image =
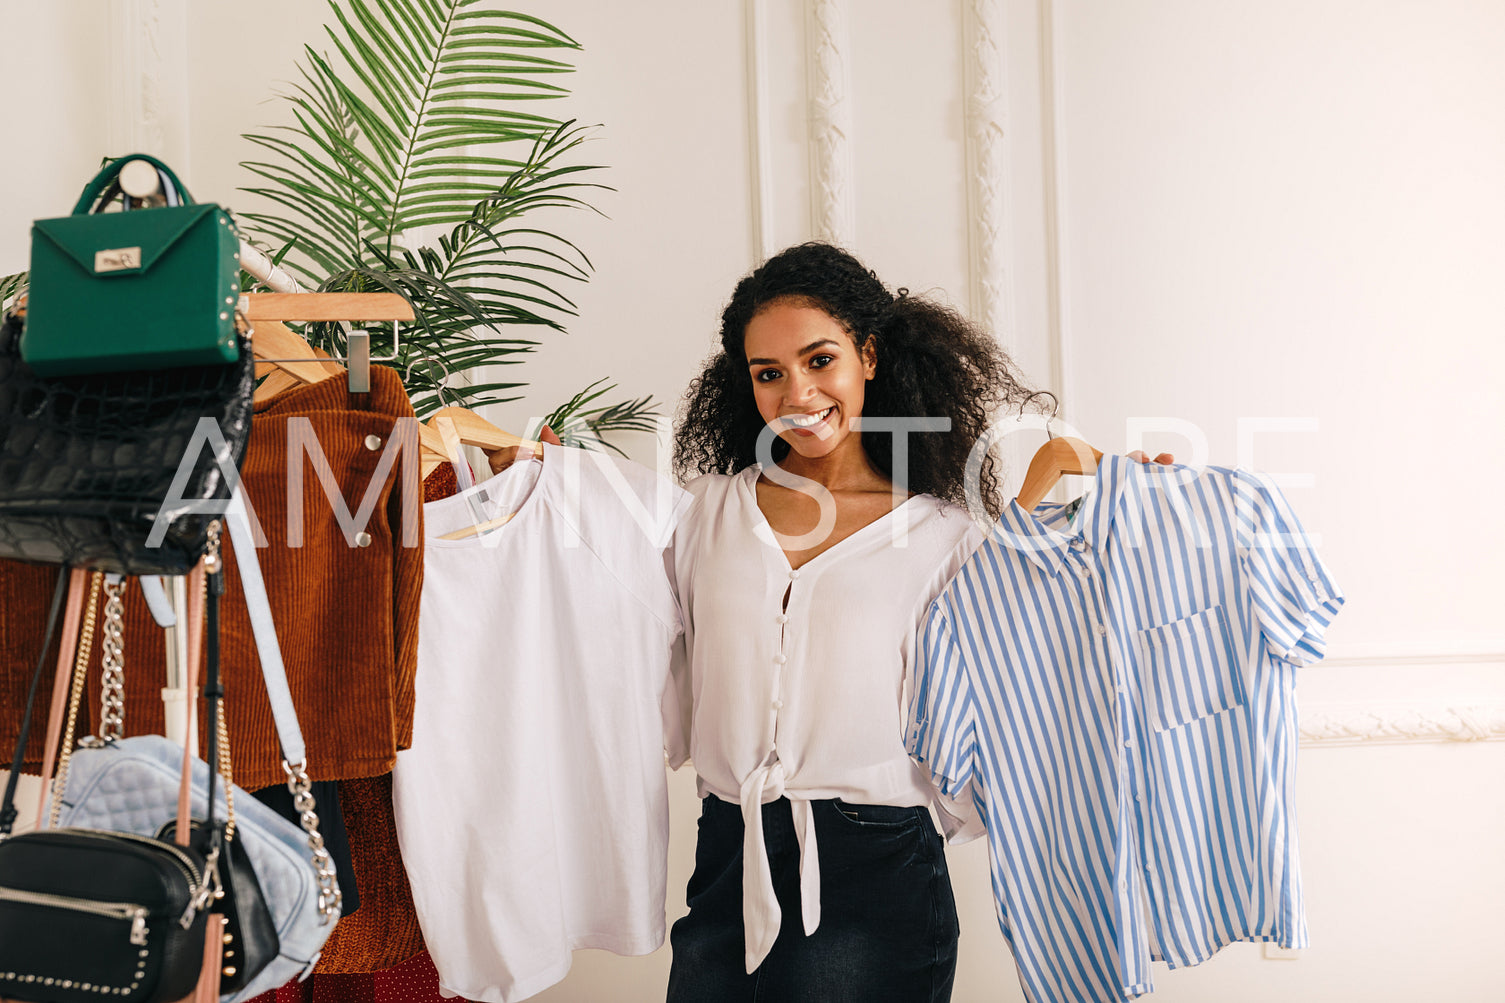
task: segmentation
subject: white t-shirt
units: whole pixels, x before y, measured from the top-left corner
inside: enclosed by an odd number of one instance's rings
[[[761,468],[755,465],[733,475],[704,475],[686,486],[696,499],[674,536],[674,571],[685,628],[684,647],[676,653],[677,722],[671,723],[668,747],[672,766],[693,759],[700,792],[740,804],[745,824],[743,897],[747,969],[750,973],[765,958],[779,931],[780,915],[764,846],[760,805],[788,796],[801,848],[802,918],[807,935],[819,924],[819,862],[810,799],[839,798],[856,803],[904,806],[935,805],[953,842],[981,834],[981,825],[969,811],[939,797],[926,772],[911,760],[904,744],[905,692],[918,626],[926,609],[984,537],[963,510],[928,495],[917,495],[796,569],[792,569],[757,504],[755,487]]]
[[[394,775],[394,806],[400,844],[420,922],[444,989],[474,1000],[508,1003],[534,995],[566,977],[574,948],[598,948],[632,956],[651,952],[663,943],[668,816],[661,710],[672,645],[682,630],[662,553],[690,496],[644,467],[595,453],[548,446],[543,461],[523,461],[464,493],[425,505],[426,543],[412,748],[400,753]],[[515,511],[502,527],[462,541],[437,538]]]

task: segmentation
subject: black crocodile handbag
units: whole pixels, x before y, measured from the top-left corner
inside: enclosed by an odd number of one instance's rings
[[[242,334],[238,360],[231,363],[48,378],[37,377],[18,354],[24,317],[12,314],[0,326],[0,557],[134,575],[187,573],[204,553],[209,525],[228,501],[250,431],[255,375],[250,343]]]

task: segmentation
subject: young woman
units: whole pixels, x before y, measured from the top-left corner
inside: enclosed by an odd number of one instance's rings
[[[671,737],[671,760],[693,759],[703,800],[688,915],[673,925],[669,1003],[755,1001],[928,1001],[949,1000],[956,959],[957,917],[933,805],[953,838],[982,831],[969,808],[944,802],[904,750],[905,683],[918,624],[928,606],[983,538],[963,509],[968,455],[997,412],[1023,405],[1028,395],[991,339],[949,309],[899,291],[896,297],[849,253],[819,243],[791,247],[740,281],[722,317],[721,346],[687,393],[676,435],[676,467],[696,499],[675,536],[673,566],[687,631],[676,674],[680,735]],[[988,514],[998,516],[997,474],[989,457],[979,478]],[[916,418],[949,420],[945,431],[916,429]]]

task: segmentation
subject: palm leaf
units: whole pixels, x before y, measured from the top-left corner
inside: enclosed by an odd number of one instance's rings
[[[568,240],[525,222],[528,216],[556,209],[588,209],[594,167],[574,162],[587,131],[546,115],[546,101],[568,94],[560,81],[574,66],[560,57],[580,48],[573,38],[537,17],[495,9],[489,0],[329,0],[328,53],[306,46],[296,82],[283,96],[291,122],[245,137],[258,151],[241,165],[256,179],[243,190],[263,200],[256,211],[239,214],[246,229],[264,246],[290,249],[283,266],[309,287],[330,291],[393,291],[408,299],[416,316],[396,344],[387,328],[370,328],[372,357],[391,356],[420,416],[446,405],[474,406],[515,399],[522,382],[471,382],[471,370],[520,362],[538,344],[530,338],[502,337],[506,325],[558,331],[577,308],[565,289],[591,275],[590,259]],[[591,407],[593,397],[580,403],[582,428],[630,428],[648,401]],[[338,325],[309,325],[304,334],[314,344],[343,355],[346,333]],[[427,228],[444,228],[433,242],[422,241]]]
[[[0,277],[0,307],[8,308],[13,298],[26,289],[29,283],[29,272],[21,272]]]
[[[352,267],[362,264],[363,244],[369,242],[390,255],[402,234],[419,226],[455,224],[470,217],[476,203],[493,193],[507,166],[493,151],[513,142],[533,143],[558,128],[560,122],[532,109],[536,101],[568,94],[554,79],[573,70],[572,64],[542,55],[541,50],[578,51],[579,43],[539,18],[492,8],[479,0],[329,0],[333,20],[325,29],[334,51],[327,57],[306,47],[298,85],[286,96],[298,122],[282,137],[252,134],[248,139],[279,155],[274,159],[245,165],[276,186],[296,185],[301,213],[319,221],[299,234],[300,246],[320,229],[319,264],[341,250]],[[275,220],[264,214],[246,219],[260,227],[275,227]],[[297,149],[278,148],[278,139],[292,140]],[[266,188],[246,189],[267,196]]]
[[[616,388],[614,384],[602,387],[603,379],[593,383],[553,410],[540,424],[546,425],[557,434],[564,445],[585,448],[609,448],[621,455],[627,454],[603,437],[611,432],[632,431],[654,433],[657,427],[655,419],[660,416],[650,396],[609,405],[592,406],[600,397]],[[531,429],[530,436],[536,437],[539,429]]]

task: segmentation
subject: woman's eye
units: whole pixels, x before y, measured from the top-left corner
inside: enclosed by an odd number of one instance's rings
[[[772,369],[766,369],[758,372],[754,378],[759,382],[769,382],[779,376],[779,371]]]
[[[823,368],[834,361],[834,357],[827,355],[818,355],[811,358],[810,363],[813,368]]]

